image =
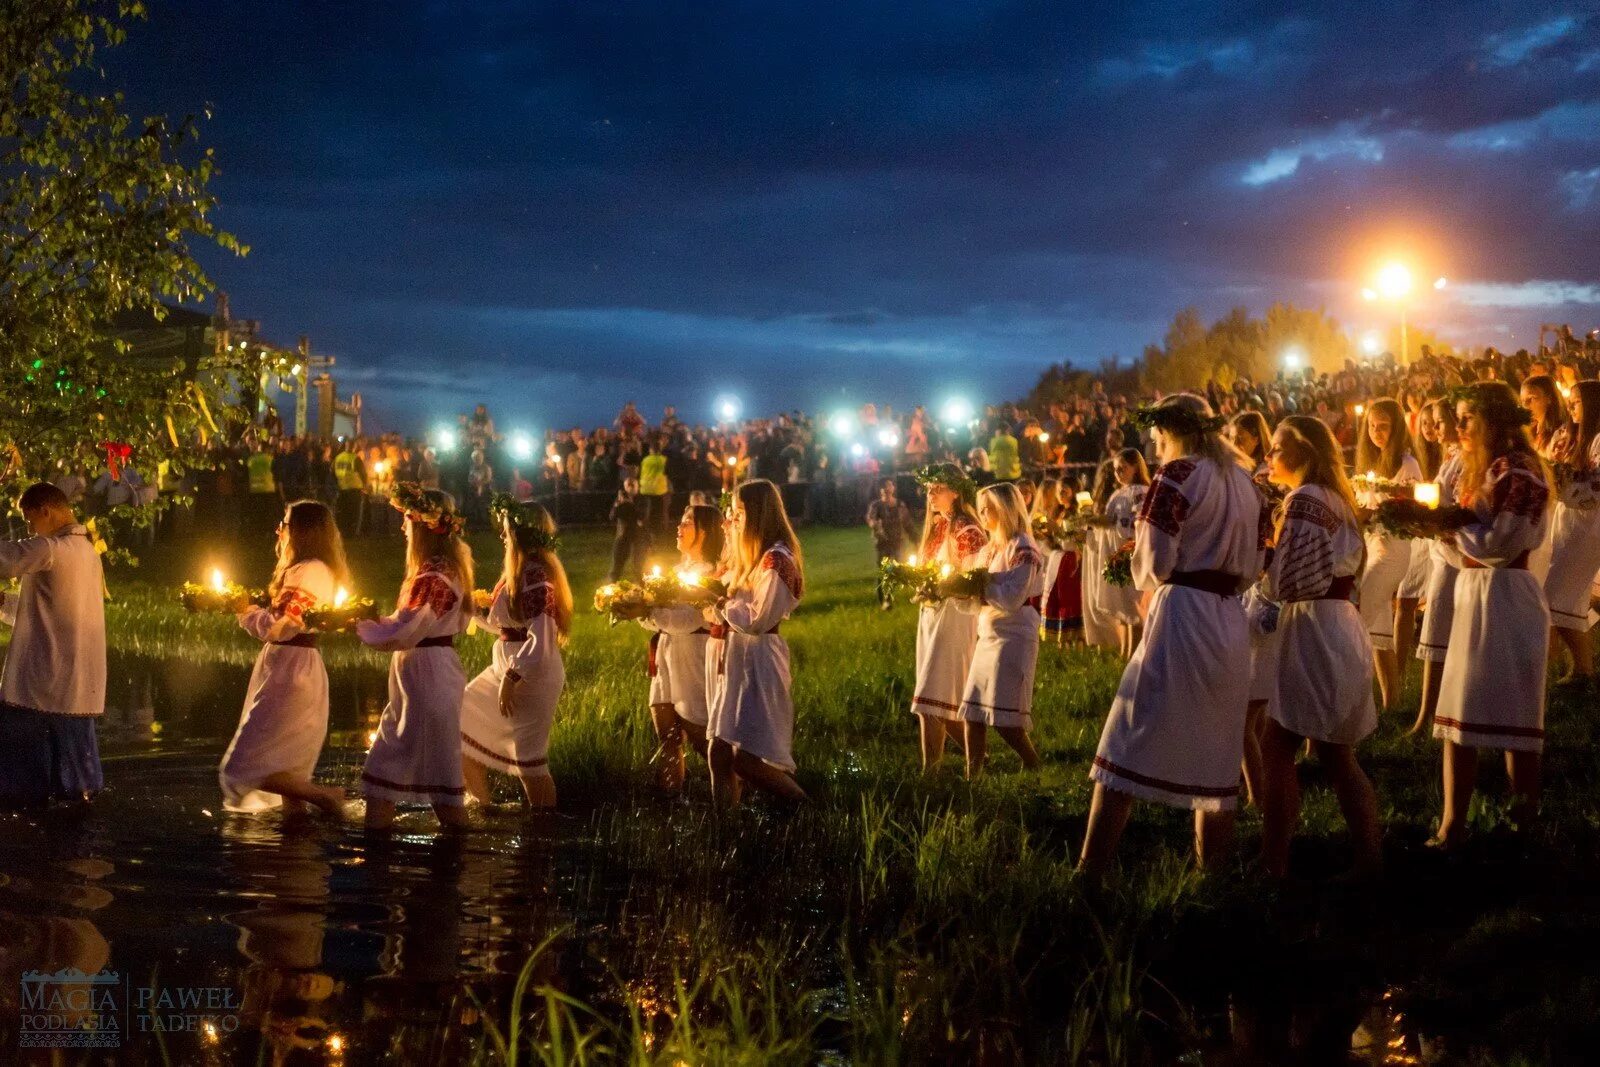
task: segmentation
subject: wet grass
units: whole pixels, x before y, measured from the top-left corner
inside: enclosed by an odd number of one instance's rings
[[[566,809],[582,819],[582,878],[566,901],[582,922],[546,943],[529,934],[527,966],[516,985],[463,982],[462,1011],[390,1035],[384,1052],[405,1060],[447,1045],[461,1062],[711,1064],[994,1062],[1164,1062],[1194,1050],[1268,1060],[1344,1057],[1358,1023],[1394,1056],[1441,1051],[1464,1060],[1569,1060],[1593,1046],[1599,1002],[1600,761],[1592,703],[1562,697],[1551,705],[1546,820],[1522,840],[1509,833],[1495,798],[1504,776],[1486,770],[1474,841],[1462,857],[1442,858],[1421,848],[1439,811],[1438,746],[1403,736],[1417,705],[1415,689],[1362,750],[1382,803],[1390,877],[1376,888],[1330,882],[1349,860],[1339,812],[1311,764],[1296,868],[1304,880],[1286,888],[1263,884],[1249,863],[1260,825],[1253,811],[1241,818],[1241,864],[1230,876],[1202,879],[1188,865],[1190,822],[1185,813],[1141,805],[1124,843],[1122,876],[1095,890],[1071,871],[1091,792],[1085,775],[1121,665],[1087,649],[1043,649],[1035,707],[1042,771],[1026,774],[996,741],[990,775],[968,784],[952,758],[946,773],[924,779],[918,769],[910,696],[914,619],[908,607],[884,615],[873,601],[873,560],[860,531],[808,531],[808,599],[784,632],[793,649],[800,780],[815,801],[792,815],[756,803],[719,819],[710,809],[700,763],[686,801],[658,800],[644,786],[654,741],[645,711],[644,634],[582,610],[603,572],[610,544],[597,534],[569,535],[566,557],[580,605],[551,755]],[[259,648],[225,618],[185,616],[174,600],[177,583],[206,567],[197,550],[155,548],[137,570],[112,574],[108,630],[123,653],[247,665]],[[398,542],[359,542],[352,554],[358,590],[384,604],[400,580]],[[386,661],[347,638],[324,644],[330,667],[382,670]],[[226,560],[231,578],[258,585],[267,573],[266,555]],[[476,543],[483,587],[498,569],[497,545]],[[324,774],[352,778],[357,759],[330,751]],[[462,648],[469,671],[485,663],[489,645],[479,637]]]

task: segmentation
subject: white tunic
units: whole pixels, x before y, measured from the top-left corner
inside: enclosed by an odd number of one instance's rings
[[[961,720],[961,708],[977,635],[977,615],[960,597],[922,605],[919,612],[916,648],[916,674],[911,710],[917,714],[952,720]],[[950,520],[943,515],[935,518],[921,553],[925,560],[950,566],[954,574],[977,568],[988,537],[979,525],[965,516],[957,515],[952,534]]]
[[[986,546],[979,556],[980,565],[989,572],[978,615],[977,638],[964,689],[961,719],[999,727],[1018,727],[1031,731],[1031,707],[1040,634],[1039,588],[1043,572],[1043,558],[1031,537],[1024,533],[1003,544]],[[969,598],[957,598],[969,611],[975,602]]]
[[[368,646],[393,652],[389,681],[389,698],[362,773],[362,788],[367,798],[409,804],[464,805],[464,791],[461,757],[461,706],[466,679],[457,654],[451,646],[417,647],[425,639],[453,637],[464,629],[470,616],[462,607],[463,594],[458,577],[444,560],[431,561],[402,586],[396,612],[384,618],[359,622],[357,633]]]
[[[255,661],[239,725],[219,767],[219,781],[226,810],[252,813],[281,806],[282,796],[257,788],[265,778],[279,772],[310,779],[326,737],[329,712],[328,676],[317,648],[283,644],[305,633],[304,612],[333,601],[337,587],[331,570],[321,560],[309,560],[288,568],[270,608],[253,607],[237,616],[241,628],[265,644]]]
[[[1582,463],[1572,462],[1565,469],[1549,526],[1550,564],[1544,586],[1553,626],[1586,633],[1592,626],[1596,616],[1590,608],[1593,585],[1600,568],[1600,434],[1596,434]],[[1564,432],[1558,436],[1558,454],[1567,451]]]
[[[552,609],[555,588],[542,562],[530,556],[526,559],[519,590],[521,622],[513,618],[510,599],[503,579],[494,589],[492,602],[482,625],[496,635],[490,663],[466,688],[462,697],[460,744],[462,756],[501,772],[524,778],[549,777],[548,746],[554,715],[565,680],[558,622]],[[516,688],[512,716],[502,715],[498,692],[508,670],[514,669],[522,678]]]
[[[1452,539],[1434,538],[1427,541],[1430,559],[1428,582],[1424,594],[1424,609],[1418,636],[1416,656],[1421,661],[1443,663],[1454,616],[1454,595],[1459,559],[1447,546]],[[1452,445],[1452,452],[1441,466],[1437,476],[1441,504],[1453,501],[1460,470],[1459,452]]]
[[[1394,601],[1410,567],[1411,559],[1411,540],[1392,535],[1378,526],[1366,533],[1367,561],[1360,583],[1359,600],[1360,612],[1375,650],[1394,651]],[[1413,456],[1407,453],[1391,480],[1403,484],[1411,484],[1421,480],[1421,467]],[[1383,494],[1362,490],[1357,481],[1358,503],[1364,508],[1375,508],[1384,498]]]
[[[1116,536],[1107,527],[1091,526],[1086,532],[1080,568],[1080,598],[1085,642],[1092,647],[1118,648],[1119,639],[1116,629],[1116,619],[1103,611],[1098,605],[1098,589],[1104,583],[1101,577],[1107,553],[1118,546],[1107,544]]]
[[[1355,516],[1339,496],[1320,486],[1300,486],[1286,497],[1282,530],[1261,588],[1265,596],[1281,604],[1276,628],[1280,640],[1275,692],[1269,714],[1290,733],[1313,740],[1351,745],[1375,730],[1377,718],[1372,689],[1373,663],[1371,645],[1358,612],[1348,597],[1327,598],[1335,579],[1353,579],[1360,570],[1364,541]]]
[[[785,772],[795,770],[792,749],[794,712],[790,691],[790,656],[787,644],[775,629],[797,606],[804,591],[798,563],[786,547],[780,544],[767,548],[749,584],[735,587],[720,609],[712,609],[718,621],[726,625],[727,633],[722,645],[718,689],[709,716],[708,734]]]
[[[100,560],[83,525],[75,523],[52,535],[0,542],[0,578],[21,578],[20,589],[4,599],[3,618],[15,627],[0,678],[0,700],[14,706],[50,714],[94,717],[104,713],[106,674],[103,573]]]
[[[705,726],[709,719],[706,664],[709,635],[702,609],[687,603],[652,609],[639,623],[652,633],[652,649],[649,658],[654,667],[650,680],[649,701],[651,705],[671,705],[677,715],[688,722]],[[713,569],[709,563],[693,561],[684,563],[677,569],[684,574],[698,578],[707,577]]]
[[[1240,598],[1167,583],[1175,572],[1213,571],[1238,576],[1241,587],[1260,571],[1271,520],[1249,475],[1236,465],[1191,456],[1163,465],[1155,474],[1136,526],[1133,572],[1137,588],[1154,590],[1142,640],[1126,668],[1102,734],[1090,776],[1106,786],[1138,797],[1198,810],[1227,810],[1236,807],[1250,677],[1250,656],[1246,620]]]
[[[1456,582],[1454,615],[1435,717],[1434,736],[1465,746],[1542,752],[1549,615],[1540,581],[1527,569],[1527,556],[1542,543],[1550,493],[1536,458],[1522,452],[1496,458],[1469,506],[1478,519],[1457,531],[1453,548],[1462,566]]]
[[[1119,488],[1107,502],[1106,515],[1112,524],[1102,530],[1102,556],[1099,567],[1091,577],[1095,590],[1097,611],[1102,617],[1126,625],[1136,625],[1141,621],[1138,612],[1139,590],[1132,586],[1115,586],[1103,578],[1104,563],[1127,541],[1134,539],[1136,520],[1149,486],[1134,484]]]

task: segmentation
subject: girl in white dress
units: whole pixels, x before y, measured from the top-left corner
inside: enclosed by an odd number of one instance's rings
[[[264,645],[254,665],[240,723],[218,769],[226,810],[249,812],[284,806],[286,812],[299,812],[309,803],[334,816],[343,812],[344,790],[316,784],[311,778],[327,733],[329,709],[328,678],[314,635],[305,631],[304,612],[335,601],[337,587],[350,582],[341,537],[331,510],[321,502],[302,500],[289,505],[277,529],[277,566],[267,589],[270,607],[249,606],[238,614],[239,625]]]
[[[389,698],[362,772],[363,791],[367,798],[366,827],[380,831],[393,825],[398,804],[430,804],[442,826],[459,830],[467,825],[461,751],[461,705],[466,679],[454,646],[455,635],[466,629],[471,617],[472,557],[459,535],[464,523],[448,494],[411,483],[398,483],[390,501],[403,513],[407,564],[395,611],[387,617],[359,622],[357,636],[370,647],[393,652],[389,677]]]
[[[1268,873],[1279,878],[1288,874],[1289,846],[1300,816],[1300,790],[1294,757],[1308,739],[1333,786],[1355,846],[1357,872],[1374,875],[1382,863],[1376,795],[1355,757],[1354,746],[1375,729],[1371,647],[1360,616],[1352,602],[1364,549],[1353,493],[1338,444],[1327,426],[1315,418],[1288,415],[1280,424],[1272,443],[1272,479],[1288,489],[1278,524],[1272,558],[1261,586],[1266,599],[1281,606],[1275,622],[1280,641],[1275,693],[1261,740],[1266,786],[1263,795],[1263,862]]]
[[[1040,631],[1040,607],[1044,560],[1029,532],[1029,521],[1017,488],[1001,483],[983,488],[977,495],[978,518],[988,535],[988,542],[978,557],[979,566],[988,572],[980,595],[970,595],[955,574],[941,583],[941,590],[951,592],[960,610],[977,612],[977,637],[962,699],[967,776],[972,779],[982,772],[987,758],[987,728],[993,726],[1020,757],[1025,768],[1035,769],[1041,762],[1028,736],[1032,726],[1031,709]]]
[[[1453,619],[1455,582],[1458,571],[1456,557],[1440,537],[1421,539],[1429,551],[1428,582],[1423,595],[1424,610],[1415,655],[1423,664],[1421,702],[1417,719],[1408,733],[1419,736],[1430,731],[1438,699],[1444,661]],[[1453,500],[1460,467],[1460,455],[1454,403],[1446,398],[1429,402],[1429,422],[1437,436],[1444,457],[1434,478],[1439,486],[1439,501],[1443,504]]]
[[[1431,539],[1419,537],[1409,540],[1409,560],[1406,573],[1396,592],[1394,639],[1397,667],[1402,676],[1415,652],[1418,610],[1425,596],[1431,572]],[[1420,471],[1418,481],[1437,482],[1445,456],[1431,404],[1423,404],[1408,421],[1417,428],[1413,438],[1413,447]]]
[[[961,745],[961,705],[977,635],[977,615],[956,601],[938,598],[922,603],[918,614],[915,680],[911,711],[918,717],[923,770],[930,773],[942,760],[948,736]],[[918,551],[920,560],[949,566],[956,575],[976,568],[988,538],[978,521],[972,502],[977,487],[955,464],[943,463],[924,468],[917,477],[926,488],[927,512]]]
[[[659,745],[654,758],[656,786],[670,793],[680,791],[685,780],[685,742],[704,758],[707,752],[706,728],[709,719],[706,662],[710,631],[700,609],[688,603],[650,609],[638,622],[652,634],[648,659],[650,713]],[[699,582],[713,575],[723,551],[722,515],[715,507],[700,505],[685,508],[676,529],[676,546],[681,554],[676,572],[681,579]]]
[[[1552,620],[1552,656],[1564,645],[1572,657],[1573,672],[1556,684],[1588,686],[1594,679],[1594,661],[1589,632],[1596,618],[1590,606],[1593,584],[1600,569],[1600,381],[1585,380],[1575,383],[1568,401],[1572,423],[1558,432],[1551,456],[1558,465],[1558,497],[1551,519],[1551,562],[1544,586]]]
[[[1097,876],[1108,868],[1136,797],[1194,810],[1198,859],[1207,868],[1220,862],[1232,846],[1250,681],[1250,653],[1246,619],[1238,593],[1260,572],[1270,525],[1259,493],[1235,450],[1220,437],[1221,421],[1202,397],[1187,393],[1170,396],[1135,414],[1139,424],[1150,427],[1162,461],[1136,524],[1133,572],[1136,587],[1152,591],[1142,640],[1126,668],[1108,716],[1091,773],[1095,785],[1080,868]]]
[[[1044,559],[1043,590],[1048,594],[1058,577],[1065,558],[1065,546],[1057,533],[1061,510],[1062,482],[1055,478],[1042,478],[1037,491],[1029,505],[1030,531]],[[1045,636],[1049,636],[1049,622],[1041,602],[1041,618]]]
[[[1253,621],[1263,611],[1275,611],[1276,607],[1262,598],[1259,581],[1245,594],[1244,603],[1248,619],[1253,620],[1250,629],[1251,653],[1251,689],[1247,709],[1242,770],[1247,801],[1258,806],[1264,787],[1261,748],[1261,737],[1265,726],[1267,709],[1275,692],[1279,633],[1275,630],[1265,631]],[[1271,498],[1270,467],[1266,456],[1272,445],[1272,431],[1265,417],[1258,410],[1239,412],[1229,420],[1224,435],[1240,454],[1242,462],[1267,501]]]
[[[1149,487],[1149,473],[1142,454],[1137,449],[1123,448],[1113,458],[1113,472],[1117,488],[1105,506],[1107,546],[1112,553],[1134,538],[1135,522]],[[1134,586],[1117,586],[1105,581],[1102,574],[1096,587],[1101,598],[1098,607],[1102,614],[1115,622],[1119,635],[1119,649],[1123,660],[1130,659],[1138,641],[1141,618],[1139,610],[1141,594]]]
[[[1541,584],[1528,569],[1529,556],[1542,543],[1550,496],[1548,473],[1523,429],[1530,417],[1504,382],[1481,382],[1465,388],[1456,408],[1461,442],[1461,469],[1453,507],[1439,515],[1440,524],[1456,528],[1452,548],[1459,558],[1453,621],[1433,731],[1444,743],[1443,763],[1444,809],[1434,843],[1447,848],[1461,841],[1476,780],[1479,748],[1505,749],[1513,801],[1510,814],[1520,827],[1529,826],[1539,807],[1549,616]]]
[[[1097,469],[1092,486],[1088,531],[1085,538],[1081,562],[1081,601],[1084,642],[1094,648],[1119,649],[1120,641],[1115,619],[1107,615],[1099,606],[1103,599],[1100,593],[1105,556],[1117,546],[1109,543],[1115,535],[1109,530],[1105,510],[1116,489],[1113,461],[1109,458],[1102,461]]]
[[[1366,535],[1367,558],[1359,589],[1359,608],[1372,642],[1382,707],[1388,711],[1398,699],[1401,675],[1394,635],[1397,594],[1410,566],[1411,541],[1374,526]],[[1365,513],[1376,509],[1384,494],[1361,487],[1360,478],[1369,473],[1381,479],[1407,485],[1421,480],[1421,469],[1414,456],[1404,415],[1398,403],[1390,397],[1373,400],[1365,411],[1356,449],[1357,502]]]
[[[803,594],[802,554],[776,485],[764,479],[742,483],[733,494],[731,537],[734,551],[725,595],[715,597],[708,613],[711,621],[725,627],[717,687],[708,722],[709,754],[713,791],[721,806],[738,803],[743,782],[795,803],[807,797],[793,776],[796,768],[792,753],[794,719],[788,646],[778,631],[780,623],[798,606]]]
[[[486,804],[492,801],[487,772],[492,770],[517,777],[530,808],[553,808],[556,803],[556,786],[548,762],[549,738],[565,675],[561,649],[571,628],[572,596],[566,574],[559,557],[555,521],[539,503],[519,504],[508,494],[497,494],[490,509],[505,547],[503,572],[492,593],[491,606],[478,623],[496,636],[490,664],[465,689],[462,700],[460,742],[465,786],[474,800]]]

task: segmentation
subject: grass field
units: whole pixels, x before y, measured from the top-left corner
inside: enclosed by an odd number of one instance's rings
[[[645,787],[653,741],[645,708],[644,633],[634,626],[609,627],[586,606],[602,575],[610,542],[596,533],[571,535],[565,553],[579,604],[550,760],[566,807],[589,821],[596,928],[529,949],[528,989],[492,998],[468,1059],[661,1063],[1165,1062],[1182,1055],[1343,1060],[1358,1024],[1372,1033],[1377,1057],[1434,1054],[1486,1062],[1578,1058],[1595,1043],[1600,992],[1600,805],[1594,705],[1579,701],[1551,705],[1545,822],[1524,842],[1507,831],[1498,799],[1504,776],[1486,772],[1471,845],[1461,857],[1439,857],[1420,847],[1439,812],[1438,746],[1402,735],[1415,713],[1415,671],[1406,704],[1362,749],[1383,809],[1389,876],[1379,887],[1348,888],[1329,879],[1349,861],[1339,815],[1311,765],[1294,884],[1271,887],[1253,872],[1258,816],[1242,816],[1240,864],[1229,875],[1202,879],[1189,868],[1190,821],[1183,812],[1141,805],[1123,843],[1121,875],[1093,892],[1072,873],[1090,793],[1086,773],[1121,666],[1085,649],[1042,649],[1034,716],[1043,770],[1027,774],[996,740],[988,776],[969,784],[955,759],[935,778],[920,776],[909,700],[915,635],[911,608],[880,613],[873,598],[874,563],[864,531],[806,531],[808,595],[784,633],[793,648],[799,777],[814,802],[792,815],[755,803],[719,820],[711,811],[701,763],[686,802],[659,801]],[[248,663],[259,649],[226,619],[186,616],[174,604],[175,585],[213,563],[205,548],[157,546],[136,569],[112,574],[108,625],[114,649],[164,660]],[[399,582],[399,542],[358,542],[351,551],[359,591],[388,605]],[[265,543],[215,560],[245,584],[261,584],[269,570]],[[329,667],[384,669],[384,659],[345,640],[325,643]],[[498,573],[498,545],[476,542],[481,588]],[[487,661],[488,643],[475,640],[462,653],[470,671]]]

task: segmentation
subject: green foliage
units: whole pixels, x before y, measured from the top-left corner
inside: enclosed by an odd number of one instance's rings
[[[215,201],[206,189],[215,171],[212,151],[199,147],[195,120],[129,116],[122,93],[105,89],[98,53],[124,41],[126,23],[145,14],[138,2],[0,0],[0,79],[9,89],[0,99],[0,338],[0,367],[8,402],[0,408],[1,491],[70,468],[92,473],[106,464],[101,441],[130,444],[133,462],[150,483],[163,460],[185,469],[204,463],[203,441],[236,426],[244,413],[231,403],[232,356],[135,358],[109,331],[115,317],[132,311],[161,319],[166,301],[198,300],[212,287],[190,252],[193,241],[206,240],[243,255],[244,247],[210,220]],[[154,509],[141,508],[134,521],[149,521]]]

